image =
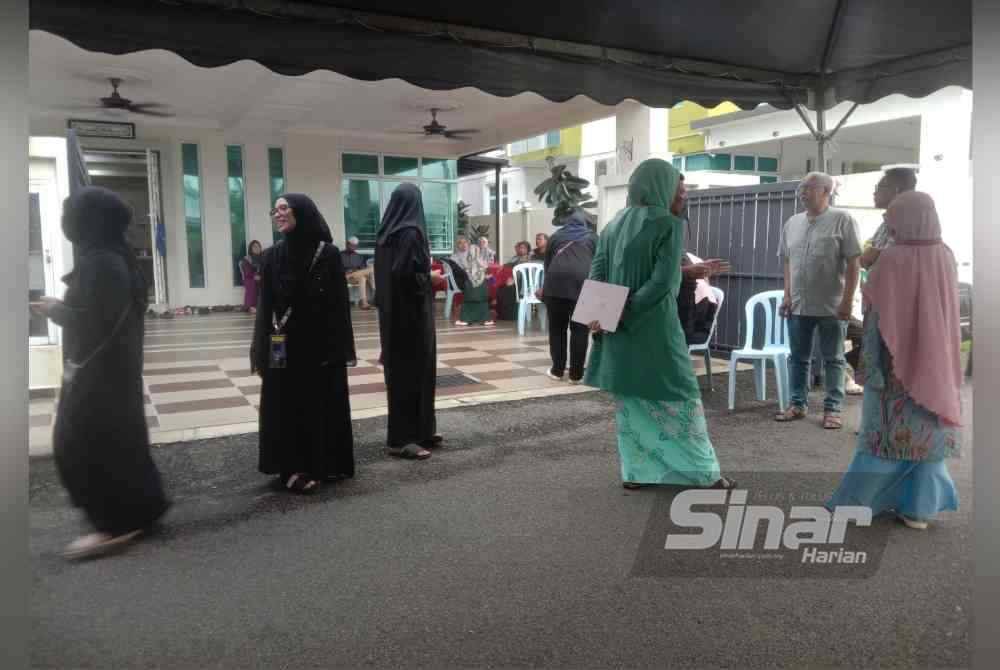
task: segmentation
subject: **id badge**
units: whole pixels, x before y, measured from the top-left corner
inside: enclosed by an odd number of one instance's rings
[[[286,335],[274,334],[270,336],[270,368],[287,368]]]

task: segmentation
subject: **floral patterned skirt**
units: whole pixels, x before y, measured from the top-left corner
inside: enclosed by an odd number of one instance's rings
[[[669,484],[695,486],[711,485],[720,479],[719,463],[708,435],[703,407],[700,398],[677,402],[648,400],[634,397],[616,395],[618,406],[616,417],[622,481],[649,484]]]

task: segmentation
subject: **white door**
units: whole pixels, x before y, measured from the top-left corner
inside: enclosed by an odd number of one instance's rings
[[[56,236],[60,230],[60,222],[59,205],[55,183],[48,181],[33,181],[29,184],[29,301],[39,301],[42,296],[57,296],[56,278],[52,258],[52,251],[57,240]],[[45,318],[31,314],[29,324],[29,344],[34,345],[56,344],[58,340],[57,327]]]

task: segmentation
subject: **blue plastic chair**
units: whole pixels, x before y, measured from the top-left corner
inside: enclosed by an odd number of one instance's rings
[[[540,306],[540,318],[542,329],[546,329],[546,317],[544,309],[544,303],[536,297],[535,292],[543,286],[544,276],[544,264],[535,262],[517,264],[513,269],[518,306],[518,332],[522,337],[525,333],[525,324],[531,322],[532,318],[533,306]]]
[[[735,409],[736,374],[737,362],[742,359],[754,361],[754,378],[757,398],[760,402],[766,399],[766,363],[771,360],[775,370],[779,406],[782,411],[786,410],[790,401],[790,389],[788,371],[788,359],[790,351],[787,321],[779,312],[784,293],[781,289],[756,294],[747,301],[745,309],[746,323],[746,335],[744,347],[731,352],[729,367],[729,392],[728,401],[730,410]],[[753,348],[755,316],[758,307],[763,308],[765,315],[765,325],[764,342],[762,348]]]

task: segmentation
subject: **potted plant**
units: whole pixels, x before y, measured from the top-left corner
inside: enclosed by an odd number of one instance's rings
[[[489,237],[490,229],[490,224],[472,225],[470,217],[468,215],[468,211],[471,206],[463,201],[459,200],[457,206],[457,218],[458,228],[469,241],[473,245],[478,244],[479,239],[483,237]]]
[[[546,206],[554,208],[553,226],[561,226],[566,218],[575,211],[579,211],[583,213],[592,227],[596,224],[596,217],[583,209],[596,207],[597,203],[586,190],[590,184],[588,180],[575,176],[563,165],[556,165],[554,160],[551,156],[546,159],[550,170],[551,176],[538,185],[534,190],[540,201],[544,202]]]

